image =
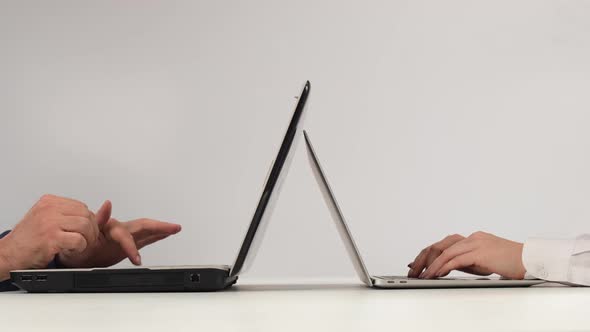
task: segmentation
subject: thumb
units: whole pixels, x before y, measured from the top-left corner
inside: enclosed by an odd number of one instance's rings
[[[95,218],[96,222],[98,225],[99,229],[103,229],[102,228],[109,220],[111,216],[112,208],[112,203],[108,200],[106,200],[101,207],[97,212]]]

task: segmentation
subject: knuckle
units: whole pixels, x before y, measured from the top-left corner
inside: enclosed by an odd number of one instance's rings
[[[53,208],[54,202],[53,200],[45,199],[41,199],[35,204],[34,209],[37,212],[43,212],[49,210]]]
[[[468,237],[472,238],[477,239],[484,237],[482,236],[485,236],[485,233],[481,231],[477,231],[473,233]]]
[[[454,259],[450,259],[446,265],[448,266],[446,267],[453,269],[457,267],[457,260],[453,258]]]
[[[34,205],[34,209],[38,211],[38,210],[42,210],[50,206],[49,202],[45,200],[40,200]]]
[[[36,204],[35,205],[32,210],[34,214],[42,214],[46,213],[52,209],[51,204],[47,202],[40,202]]]
[[[39,200],[41,202],[53,201],[54,200],[56,196],[51,194],[45,194],[41,196]]]
[[[100,231],[97,223],[94,222],[90,219],[84,219],[85,221],[86,227],[91,230],[95,233],[97,237]]]
[[[86,242],[83,236],[81,235],[77,236],[76,237],[75,243],[77,247],[81,247],[85,246]]]
[[[87,217],[79,217],[78,220],[78,222],[86,227],[91,226],[91,220]]]
[[[444,251],[441,244],[435,244],[430,247],[430,253],[440,254],[441,253]]]
[[[111,229],[111,234],[113,237],[117,237],[120,238],[125,236],[125,233],[122,227],[121,227],[116,226]]]
[[[67,245],[71,251],[72,250],[79,252],[83,251],[86,247],[86,241],[82,235],[81,235],[74,237],[67,242],[69,242]]]
[[[428,251],[427,249],[428,254],[437,253],[435,252],[439,251],[440,245],[437,243],[434,244],[428,247]]]
[[[70,200],[70,204],[79,208],[88,210],[88,205],[83,202],[76,200]]]

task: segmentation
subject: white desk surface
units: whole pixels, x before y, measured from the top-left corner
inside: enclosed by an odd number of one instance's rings
[[[590,288],[556,287],[544,287],[492,289],[383,290],[369,289],[354,281],[326,282],[296,284],[242,281],[230,290],[213,293],[154,293],[112,294],[29,294],[17,292],[0,293],[0,331],[117,331],[299,331],[477,331],[590,331]]]

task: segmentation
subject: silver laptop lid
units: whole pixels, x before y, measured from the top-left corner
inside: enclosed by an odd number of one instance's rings
[[[310,138],[304,129],[304,135],[306,143],[309,161],[315,178],[321,190],[323,197],[338,230],[338,232],[345,246],[349,256],[358,276],[366,285],[371,286],[373,285],[372,279],[367,270],[349,229],[346,222],[343,214],[338,204],[317,156],[313,147]]]
[[[263,237],[266,227],[274,209],[276,199],[278,198],[284,179],[289,170],[291,164],[293,153],[300,137],[299,130],[303,121],[304,110],[310,89],[310,82],[306,81],[303,89],[281,145],[277,156],[273,162],[264,185],[262,194],[234,264],[230,273],[231,277],[237,276],[241,272],[243,272],[249,268],[255,257]]]

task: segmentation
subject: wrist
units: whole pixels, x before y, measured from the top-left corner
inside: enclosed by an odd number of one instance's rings
[[[526,278],[527,274],[527,271],[524,265],[523,261],[522,256],[524,245],[523,243],[518,243],[518,253],[517,258],[518,264],[517,279],[521,280]]]

